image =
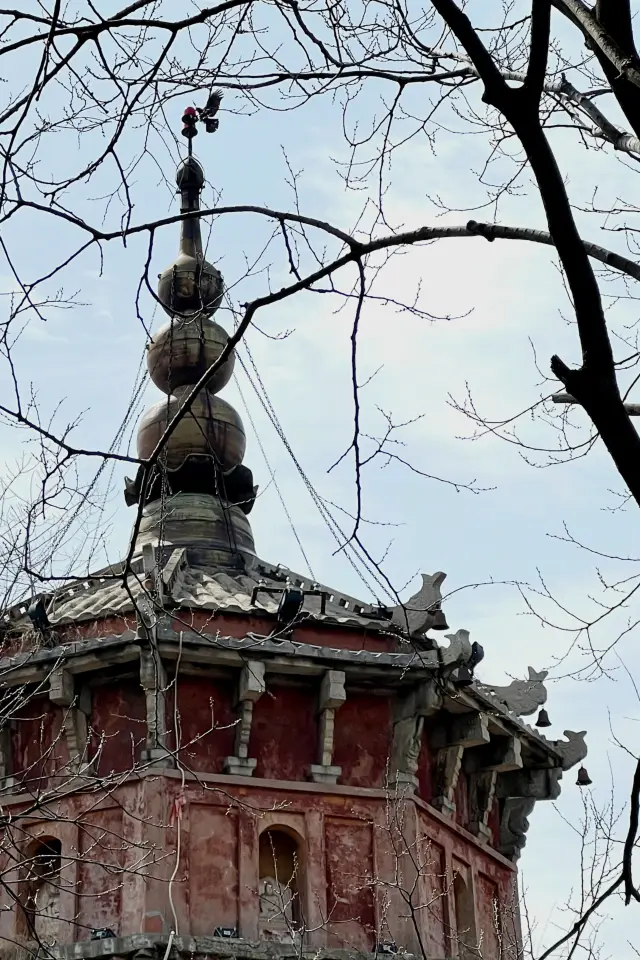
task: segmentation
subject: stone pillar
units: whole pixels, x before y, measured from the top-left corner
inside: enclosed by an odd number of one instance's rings
[[[153,641],[149,646],[141,649],[140,656],[140,683],[145,693],[147,733],[145,747],[141,755],[142,763],[166,766],[175,766],[175,760],[167,750],[166,701],[167,677],[161,658]]]
[[[239,847],[238,854],[239,902],[238,906],[239,926],[239,934],[242,939],[249,941],[258,941],[259,913],[259,871],[258,832],[256,819],[249,810],[240,808],[238,812],[238,841]]]
[[[306,843],[306,855],[303,873],[305,881],[304,918],[305,932],[305,945],[318,949],[325,947],[327,939],[327,873],[324,838],[324,814],[318,810],[310,810],[305,815]]]
[[[68,751],[68,770],[75,777],[81,772],[86,775],[91,769],[91,762],[88,757],[89,719],[91,711],[91,697],[88,687],[83,687],[77,695],[73,675],[63,667],[58,667],[51,674],[49,684],[49,697],[51,702],[63,708],[63,720],[62,731]]]
[[[252,776],[257,764],[257,759],[248,757],[248,751],[253,715],[253,705],[265,691],[265,664],[261,661],[248,661],[241,671],[238,692],[238,710],[239,718],[236,730],[235,755],[225,759],[224,769],[226,773],[238,776]]]
[[[13,775],[13,765],[12,746],[11,723],[9,719],[5,718],[2,722],[0,729],[0,791],[7,791],[12,789],[15,785],[15,778]]]
[[[310,765],[308,778],[317,783],[335,784],[341,772],[341,767],[333,765],[334,735],[335,715],[338,708],[346,701],[345,680],[345,675],[344,671],[328,670],[324,675],[322,680],[319,697],[319,726],[318,763]]]

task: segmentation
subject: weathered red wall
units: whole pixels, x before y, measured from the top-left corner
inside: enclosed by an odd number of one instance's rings
[[[363,694],[349,693],[346,702],[336,711],[334,734],[334,764],[342,767],[339,783],[354,786],[383,787],[387,780],[387,765],[390,752],[392,731],[391,724],[391,702],[389,698]]]
[[[476,877],[476,895],[477,927],[478,939],[482,942],[484,954],[488,957],[500,958],[500,946],[503,936],[503,909],[505,905],[501,896],[496,880],[479,871]]]
[[[501,818],[500,801],[499,799],[494,797],[493,803],[491,809],[488,820],[488,825],[492,834],[492,843],[494,847],[498,848],[500,843],[500,822]]]
[[[302,893],[309,916],[316,910],[317,923],[309,934],[311,947],[327,946],[372,949],[376,938],[393,938],[401,946],[416,947],[405,901],[393,895],[395,856],[390,845],[389,807],[385,796],[320,790],[313,784],[300,784],[298,790],[276,789],[249,779],[244,782],[203,776],[203,784],[186,779],[180,834],[182,854],[172,889],[182,934],[211,935],[217,925],[238,927],[241,938],[257,938],[258,896],[258,835],[263,828],[294,828],[308,854],[303,871],[310,884]],[[78,833],[63,840],[63,853],[77,871],[77,880],[68,875],[74,903],[64,916],[77,916],[77,929],[65,929],[64,939],[88,939],[91,927],[108,927],[123,935],[149,929],[169,931],[174,924],[168,898],[168,880],[176,864],[177,823],[169,821],[174,799],[182,794],[180,778],[159,775],[125,783],[104,797],[102,809],[95,795],[68,797],[58,803],[62,826]],[[495,960],[499,955],[494,938],[498,936],[494,920],[508,904],[514,874],[511,867],[457,827],[424,807],[418,799],[416,815],[410,803],[402,820],[409,838],[414,828],[417,841],[405,863],[408,884],[417,853],[419,876],[414,901],[422,906],[417,915],[428,958],[440,958],[449,954],[449,933],[456,920],[451,911],[451,865],[475,878],[477,934],[483,937],[483,956]],[[1,936],[12,934],[0,914]]]
[[[454,816],[455,822],[461,826],[467,828],[469,824],[469,780],[468,776],[464,771],[460,771],[454,797],[456,808]]]
[[[325,817],[325,828],[327,909],[327,947],[372,950],[375,943],[375,922],[372,881],[375,877],[372,824],[351,819],[332,817]]]
[[[62,724],[62,710],[51,703],[48,698],[33,698],[18,710],[13,718],[12,731],[12,755],[13,773],[30,792],[36,792],[46,786],[47,778],[60,771],[66,759],[66,753],[60,732]]]
[[[417,849],[419,868],[422,878],[422,889],[418,888],[425,906],[423,913],[423,935],[427,956],[444,957],[448,954],[449,936],[449,911],[448,904],[445,847],[425,834],[420,839]]]
[[[91,928],[110,927],[116,934],[121,933],[119,921],[121,910],[123,876],[120,869],[122,865],[127,845],[123,835],[123,811],[117,807],[83,814],[79,833],[80,847],[78,854],[77,939],[89,939]],[[139,861],[144,861],[142,850],[139,855]]]
[[[233,707],[234,684],[187,676],[179,676],[177,685],[179,758],[186,768],[195,772],[214,773],[222,772],[225,757],[233,755],[237,721],[237,714]],[[174,698],[175,688],[173,684],[167,694],[167,717],[168,745],[171,750],[176,750],[176,720],[174,712]]]
[[[131,768],[139,758],[146,738],[146,707],[144,693],[138,681],[122,681],[113,685],[97,687],[92,690],[91,726],[92,730],[91,741],[92,757],[99,751],[97,770],[99,775],[107,775],[112,772],[119,773]]]
[[[268,685],[266,691],[254,705],[253,719],[249,747],[249,756],[257,758],[256,777],[286,780],[307,780],[309,766],[317,762],[318,726],[316,708],[317,692],[313,687],[305,688],[281,687]]]
[[[246,614],[218,613],[202,610],[184,610],[174,614],[171,625],[175,631],[190,629],[212,634],[219,632],[221,635],[242,638],[251,633],[268,636],[279,629],[274,616],[256,615],[248,618]],[[308,621],[295,628],[291,637],[292,641],[324,646],[354,650],[364,649],[377,652],[396,651],[399,643],[395,638],[355,627],[347,628],[328,623]]]
[[[189,900],[191,935],[196,936],[211,936],[217,926],[237,927],[239,923],[238,902],[239,892],[238,845],[238,813],[223,806],[212,806],[201,804],[192,804],[190,811],[189,854]]]
[[[428,741],[428,735],[423,735],[421,748],[418,760],[418,768],[417,772],[418,782],[418,795],[427,802],[431,801],[434,795],[434,781],[433,756]]]

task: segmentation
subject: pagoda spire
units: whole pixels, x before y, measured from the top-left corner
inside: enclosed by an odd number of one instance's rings
[[[246,441],[242,420],[232,405],[218,396],[233,374],[235,355],[232,351],[210,378],[169,438],[157,467],[145,486],[141,535],[147,530],[153,540],[153,530],[157,525],[173,542],[188,546],[189,537],[196,537],[201,547],[207,539],[214,540],[216,552],[253,553],[253,537],[246,517],[254,505],[256,493],[251,472],[243,463]],[[147,348],[147,365],[151,380],[167,396],[147,410],[140,421],[137,438],[138,457],[148,461],[166,429],[204,374],[219,360],[228,342],[228,333],[212,317],[224,298],[224,281],[219,271],[204,258],[200,222],[200,199],[205,180],[203,168],[190,151],[196,128],[197,112],[189,107],[183,118],[189,141],[189,155],[177,168],[176,183],[181,200],[181,219],[178,257],[159,275],[158,299],[170,318],[153,336]],[[142,467],[135,482],[126,481],[125,498],[129,504],[140,502]]]

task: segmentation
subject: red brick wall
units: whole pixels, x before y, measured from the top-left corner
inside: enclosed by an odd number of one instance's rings
[[[467,774],[461,769],[458,779],[454,796],[456,807],[454,818],[456,823],[463,827],[467,828],[469,824],[469,779]]]
[[[391,699],[365,694],[348,693],[347,700],[337,711],[335,721],[334,744],[334,764],[342,767],[339,783],[355,786],[372,787],[384,787],[387,780],[387,766],[390,753],[392,731],[391,718]]]
[[[238,858],[238,829],[237,812],[226,808],[192,804],[190,812],[189,860],[188,878],[189,882],[190,932],[192,936],[211,936],[217,926],[237,927],[239,922],[238,909],[239,883]]]
[[[12,759],[14,775],[19,778],[27,791],[35,793],[46,787],[47,778],[60,770],[66,759],[66,749],[60,734],[62,722],[62,710],[44,698],[33,698],[16,712],[12,718],[15,722],[12,731]]]
[[[448,951],[449,935],[449,928],[445,850],[443,846],[424,836],[418,846],[419,867],[422,878],[422,891],[425,908],[422,912],[423,930],[427,956],[445,957]]]
[[[325,830],[328,933],[326,946],[350,949],[372,950],[375,942],[375,923],[373,897],[371,882],[374,876],[372,824],[355,820],[326,817]]]
[[[204,773],[219,773],[223,771],[223,764],[226,757],[233,755],[236,731],[237,714],[233,707],[234,685],[233,681],[226,683],[222,680],[214,682],[208,679],[185,676],[177,680],[179,758],[187,770]],[[176,726],[174,710],[174,686],[170,687],[167,698],[167,724],[169,749],[175,750],[176,746]]]
[[[423,736],[421,750],[419,755],[417,777],[418,775],[418,795],[427,802],[432,801],[434,794],[433,771],[433,758],[431,750],[428,743],[428,736],[425,730]]]
[[[249,756],[257,758],[256,777],[286,780],[307,780],[309,766],[317,761],[318,728],[317,717],[317,688],[310,686],[306,688],[268,686],[266,691],[254,705],[253,719],[249,747]]]
[[[98,775],[107,775],[112,772],[119,773],[131,768],[135,760],[138,760],[146,738],[146,707],[144,694],[139,682],[132,680],[96,688],[92,690],[91,733],[91,745],[93,756],[99,754],[97,769]]]
[[[80,830],[80,849],[78,853],[77,939],[89,940],[91,928],[109,927],[118,935],[121,908],[123,875],[119,869],[122,865],[126,847],[126,842],[123,836],[123,814],[120,808],[102,810],[83,815]],[[145,855],[140,851],[140,860]]]

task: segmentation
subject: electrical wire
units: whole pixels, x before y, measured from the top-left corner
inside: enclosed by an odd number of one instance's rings
[[[257,385],[236,347],[236,352],[239,362],[260,402],[292,460],[312,499],[321,516],[335,540],[344,552],[346,558],[360,579],[372,595],[376,596],[376,591],[363,572],[362,568],[378,585],[386,595],[396,600],[389,588],[373,565],[364,558],[340,526],[309,479],[297,458],[285,434],[249,348],[245,340],[243,346],[254,373]]]
[[[316,578],[309,559],[303,545],[285,501],[258,431],[238,379],[237,375],[234,375],[234,381],[242,402],[243,406],[252,428],[273,484],[291,529],[305,562],[311,577],[315,582]],[[240,360],[242,366],[246,373],[242,360]]]

